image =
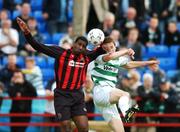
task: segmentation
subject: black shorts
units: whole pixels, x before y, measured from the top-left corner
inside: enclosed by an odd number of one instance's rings
[[[82,115],[86,115],[87,113],[87,112],[84,99],[84,94],[82,90],[76,91],[64,91],[57,88],[54,91],[54,105],[57,118],[60,121],[69,120],[74,117],[77,116]]]

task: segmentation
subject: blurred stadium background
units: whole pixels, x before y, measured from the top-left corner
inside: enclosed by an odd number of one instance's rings
[[[133,100],[143,106],[141,113],[177,113],[176,117],[180,117],[178,113],[180,112],[180,26],[180,0],[94,0],[0,0],[0,79],[1,84],[0,87],[0,132],[9,132],[10,130],[8,126],[3,126],[1,123],[6,123],[10,122],[9,117],[2,115],[10,112],[12,100],[3,98],[8,96],[8,85],[11,79],[13,71],[9,67],[9,62],[14,60],[7,59],[9,54],[17,54],[17,59],[16,64],[27,74],[28,67],[26,63],[27,61],[32,59],[35,63],[32,69],[35,67],[40,67],[34,69],[37,74],[38,78],[37,80],[33,80],[34,76],[25,76],[36,88],[38,97],[46,97],[48,82],[54,78],[54,59],[51,58],[39,53],[35,52],[25,40],[15,21],[16,17],[21,17],[29,26],[34,37],[38,40],[49,45],[53,44],[61,46],[65,48],[70,48],[76,35],[85,35],[91,28],[99,28],[103,30],[106,36],[110,35],[115,40],[117,49],[126,48],[132,48],[136,51],[135,60],[148,60],[149,58],[156,57],[160,62],[160,64],[156,71],[153,71],[147,67],[131,71],[124,71],[124,69],[120,69],[119,80],[118,87],[130,92]],[[180,118],[171,117],[151,118],[147,116],[142,119],[138,118],[133,121],[133,123],[141,122],[146,123],[176,123],[180,122]],[[32,106],[32,113],[37,113],[42,114],[46,112],[47,99],[33,99]],[[153,127],[148,126],[149,130],[143,127],[133,128],[135,127],[127,127],[126,131],[148,132],[152,128],[151,132],[160,131],[165,131],[161,128]],[[145,73],[152,76],[153,80],[152,90],[142,93],[144,86]],[[174,91],[172,95],[170,92],[163,92],[160,85],[170,82],[170,90]],[[29,126],[27,130],[29,132],[45,131],[43,127],[33,126]],[[98,111],[94,108],[92,100],[88,100],[87,104],[90,109],[89,113],[98,113]],[[32,116],[31,122],[44,122],[44,118]],[[155,101],[153,95],[148,93],[155,92],[159,93],[159,98]],[[104,120],[99,116],[97,117],[91,117],[90,120],[99,121]],[[179,132],[180,124],[177,124],[176,129],[169,129],[174,132]],[[88,49],[92,50],[93,46],[88,44]],[[13,38],[15,45],[14,47],[10,38]],[[36,84],[38,79],[43,83],[41,84]],[[175,97],[171,101],[167,100],[171,97]],[[5,29],[12,30],[6,33]],[[11,47],[5,47],[8,45]],[[121,83],[125,81],[125,84]],[[1,45],[8,44],[4,46]],[[126,85],[127,83],[131,85]]]

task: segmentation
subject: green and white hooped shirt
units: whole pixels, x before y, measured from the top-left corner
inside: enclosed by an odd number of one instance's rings
[[[113,87],[115,87],[117,82],[117,76],[119,67],[120,67],[127,64],[129,61],[129,57],[125,56],[120,57],[114,60],[111,60],[107,62],[104,62],[102,58],[103,58],[104,55],[99,55],[101,56],[98,56],[94,62],[95,66],[92,71],[91,75],[93,80],[95,84],[96,85],[100,84],[101,85],[109,85]]]

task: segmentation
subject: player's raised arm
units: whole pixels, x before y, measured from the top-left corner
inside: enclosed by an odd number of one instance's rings
[[[127,65],[122,66],[127,69],[131,69],[141,67],[147,66],[151,66],[153,69],[154,65],[158,65],[159,63],[159,61],[157,60],[151,60],[149,61],[131,61],[126,64]]]
[[[121,50],[116,52],[109,53],[103,56],[102,58],[104,62],[110,61],[111,60],[116,59],[122,56],[127,55],[128,55],[132,58],[135,58],[133,57],[135,53],[134,50],[130,49],[123,49],[125,50]]]
[[[36,51],[41,52],[47,55],[55,58],[59,57],[59,56],[64,50],[63,48],[56,46],[48,46],[41,43],[37,41],[33,38],[27,25],[22,19],[18,18],[16,19],[18,24],[20,28],[24,34],[27,41]]]

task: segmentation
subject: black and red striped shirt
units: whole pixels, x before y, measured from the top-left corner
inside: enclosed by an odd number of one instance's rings
[[[96,59],[96,57],[104,53],[106,52],[100,47],[94,51],[87,51],[85,55],[83,54],[81,54],[77,55],[73,54],[71,49],[67,50],[64,49],[58,46],[50,46],[42,44],[38,42],[33,38],[31,34],[26,34],[28,35],[25,35],[27,42],[36,50],[54,58],[55,58],[55,72],[57,88],[64,90],[76,90],[81,89],[86,77],[87,67],[89,63],[95,59]]]

